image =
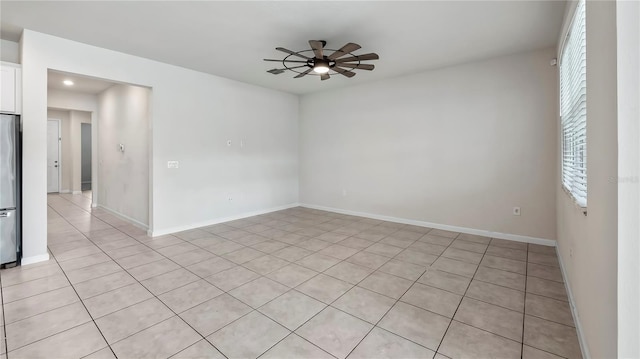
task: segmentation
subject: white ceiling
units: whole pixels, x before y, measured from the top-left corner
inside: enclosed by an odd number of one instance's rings
[[[450,65],[552,46],[556,44],[564,12],[564,1],[337,1],[200,1],[190,2],[168,1],[69,1],[4,1],[0,1],[2,38],[17,41],[23,28],[34,30],[77,41],[270,88],[301,94],[402,75]],[[355,42],[363,46],[356,54],[376,52],[380,57],[373,72],[361,71],[351,80],[337,75],[322,83],[316,75],[294,80],[291,71],[276,76],[266,72],[277,64],[264,62],[262,58],[283,58],[284,54],[273,48],[283,47],[296,51],[307,49],[309,39],[327,40],[327,48],[338,48],[348,42]]]
[[[73,74],[49,70],[48,73],[48,88],[91,94],[98,94],[115,84],[116,83]],[[70,80],[75,84],[71,86],[64,85],[63,81]]]

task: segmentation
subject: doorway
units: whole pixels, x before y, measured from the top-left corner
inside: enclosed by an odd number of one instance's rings
[[[63,164],[60,174],[60,194],[73,194],[62,198],[80,203],[90,208],[97,208],[96,213],[107,213],[142,229],[149,229],[151,220],[151,144],[149,140],[150,130],[150,88],[63,72],[49,69],[48,74],[48,118],[60,119],[61,146],[60,160]]]
[[[91,138],[92,134],[91,125],[90,123],[82,123],[81,126],[81,191],[90,191],[92,188],[92,143]]]
[[[56,193],[60,192],[60,120],[56,119],[48,119],[47,128],[47,193]]]

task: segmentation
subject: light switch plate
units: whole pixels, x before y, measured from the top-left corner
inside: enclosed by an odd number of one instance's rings
[[[171,169],[175,169],[179,168],[179,162],[177,161],[168,161],[167,164],[167,168]]]

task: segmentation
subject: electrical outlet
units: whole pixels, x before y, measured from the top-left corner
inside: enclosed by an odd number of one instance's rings
[[[175,169],[179,168],[179,162],[177,161],[168,161],[167,164],[167,168],[171,169]]]
[[[513,207],[513,215],[515,216],[519,216],[521,215],[521,211],[520,207]]]

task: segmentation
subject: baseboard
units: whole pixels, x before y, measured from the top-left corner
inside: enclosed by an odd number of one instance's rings
[[[68,189],[63,189],[65,190],[62,190],[58,193],[63,194],[67,194],[72,193],[72,191]]]
[[[278,211],[300,206],[299,202],[286,205],[255,211],[227,217],[223,217],[207,221],[186,225],[157,230],[148,230],[148,236],[155,237],[175,233],[198,228],[222,223],[254,216]]]
[[[589,359],[591,358],[586,341],[584,336],[584,332],[580,321],[574,299],[568,279],[563,261],[558,246],[556,246],[556,254],[558,258],[566,292],[568,297],[571,310],[580,346],[582,353],[583,359]]]
[[[147,225],[132,218],[100,204],[95,205],[95,208],[96,207],[106,211],[115,216],[130,223],[135,226],[145,230],[148,230],[148,225]],[[94,207],[93,203],[91,207]]]
[[[308,208],[362,217],[381,220],[398,223],[438,229],[469,234],[514,241],[549,246],[556,246],[555,240],[513,234],[503,233],[477,229],[441,224],[415,220],[399,218],[395,217],[355,211],[334,208],[308,204],[301,203],[300,206]]]
[[[23,257],[21,260],[21,265],[23,266],[33,264],[40,262],[46,261],[50,259],[50,257],[48,253],[45,254],[27,257]]]
[[[75,191],[75,189],[72,193],[72,194],[77,195],[78,194],[82,194],[82,191]]]

